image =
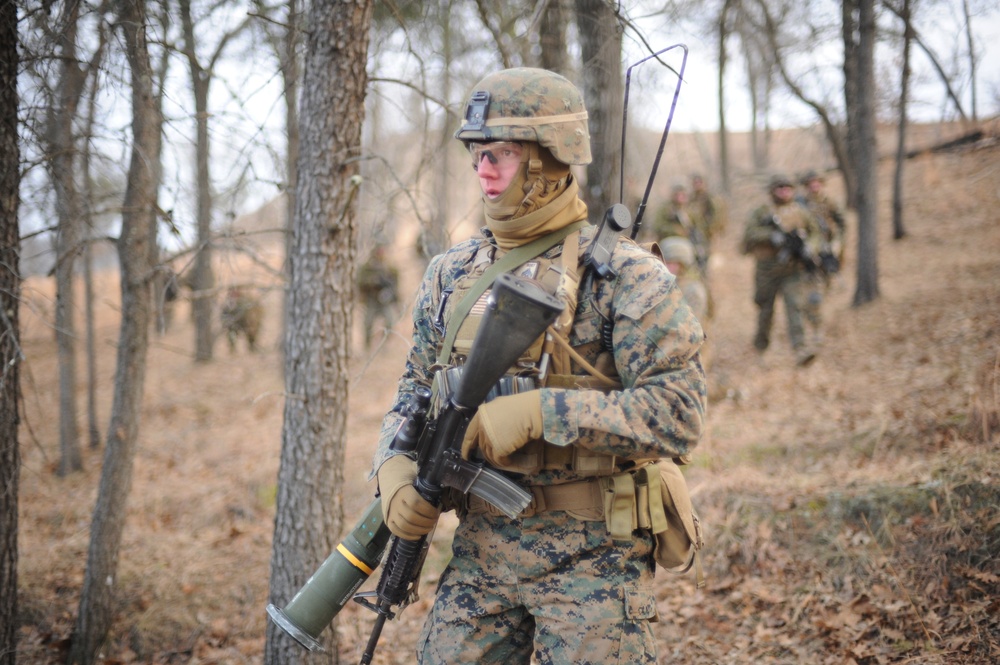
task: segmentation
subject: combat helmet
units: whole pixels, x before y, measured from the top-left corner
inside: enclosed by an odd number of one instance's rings
[[[464,142],[521,141],[533,141],[548,149],[559,162],[568,165],[585,165],[591,162],[588,116],[581,92],[565,77],[544,69],[522,67],[504,70],[487,76],[475,85],[465,108],[463,124],[454,137]]]
[[[791,177],[783,173],[773,174],[768,183],[768,191],[772,191],[780,187],[794,187],[794,183]]]
[[[695,253],[693,245],[688,239],[678,236],[671,236],[660,241],[659,244],[660,251],[664,262],[675,262],[687,267],[691,267],[695,262]]]

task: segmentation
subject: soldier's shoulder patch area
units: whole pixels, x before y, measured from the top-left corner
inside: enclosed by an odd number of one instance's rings
[[[659,258],[626,237],[620,241],[612,257],[612,266],[617,276],[615,280],[615,299],[621,304],[619,309],[620,313],[630,318],[637,319],[669,297],[672,291],[676,290],[676,279]]]

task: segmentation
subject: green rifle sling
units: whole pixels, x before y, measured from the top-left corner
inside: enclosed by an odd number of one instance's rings
[[[583,228],[590,223],[585,220],[580,220],[527,244],[511,250],[488,268],[459,303],[447,324],[447,333],[437,360],[438,366],[447,364],[451,354],[455,338],[461,325],[478,299],[492,284],[498,275],[514,268],[538,256],[562,241],[573,232]]]

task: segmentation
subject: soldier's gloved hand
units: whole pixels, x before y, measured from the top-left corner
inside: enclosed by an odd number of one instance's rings
[[[416,462],[405,455],[395,455],[384,462],[376,473],[382,501],[381,505],[383,518],[391,533],[406,540],[417,540],[431,531],[436,523],[441,510],[424,499],[412,485],[417,473]]]
[[[486,461],[495,466],[504,466],[510,463],[509,456],[531,440],[543,438],[543,424],[541,408],[541,393],[537,389],[532,391],[499,397],[479,407],[465,434],[462,447],[462,456],[467,459],[476,448],[480,449]]]

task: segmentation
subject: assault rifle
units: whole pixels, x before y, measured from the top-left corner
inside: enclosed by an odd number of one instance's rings
[[[530,503],[531,495],[505,476],[483,464],[461,458],[461,443],[472,416],[505,373],[558,316],[564,305],[533,281],[503,273],[494,281],[484,317],[458,378],[440,382],[449,385],[438,396],[440,407],[435,418],[427,416],[431,393],[424,387],[415,393],[404,409],[405,418],[391,445],[398,452],[416,454],[418,471],[413,487],[429,502],[439,507],[447,487],[482,498],[513,518]],[[282,610],[271,604],[266,609],[275,624],[311,651],[322,651],[318,636],[353,595],[355,600],[378,614],[361,663],[371,663],[384,623],[413,599],[429,541],[427,535],[413,542],[392,536],[382,520],[380,499],[376,497],[354,529]],[[378,565],[388,544],[388,551],[376,592],[354,594]]]
[[[771,242],[778,250],[777,259],[779,263],[788,263],[793,260],[799,263],[809,272],[814,272],[821,268],[815,254],[805,242],[806,238],[804,233],[801,229],[786,230],[776,216],[771,214],[764,221],[764,225],[774,227],[771,237]]]

